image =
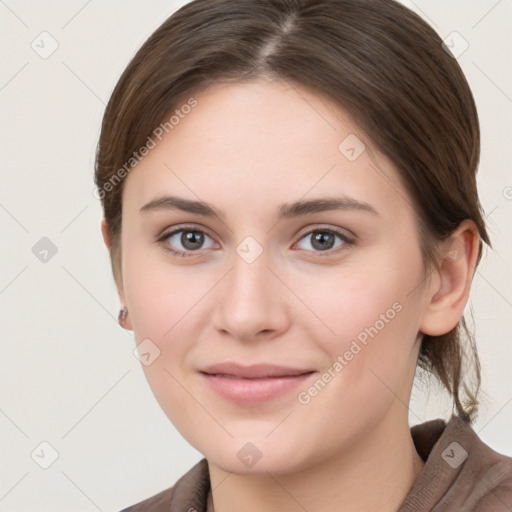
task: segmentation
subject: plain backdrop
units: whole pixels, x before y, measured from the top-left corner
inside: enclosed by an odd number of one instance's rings
[[[37,2],[0,0],[0,29],[3,35],[0,77],[1,157],[0,222],[1,227],[0,302],[2,337],[0,359],[0,512],[117,511],[170,486],[203,456],[183,440],[155,401],[133,350],[134,336],[117,325],[118,300],[100,230],[101,207],[93,195],[93,169],[95,150],[104,107],[123,69],[144,41],[183,1],[82,0]],[[469,45],[457,58],[472,88],[481,118],[482,148],[478,185],[494,250],[487,250],[474,278],[470,301],[483,370],[484,401],[475,429],[483,440],[497,451],[512,456],[512,339],[509,333],[512,310],[512,178],[510,163],[512,105],[511,36],[512,4],[510,0],[446,1],[418,0],[404,2],[433,26],[443,39],[449,37],[459,51]],[[410,411],[410,425],[449,414],[449,401],[419,386],[414,388]],[[58,45],[50,56],[43,54]]]

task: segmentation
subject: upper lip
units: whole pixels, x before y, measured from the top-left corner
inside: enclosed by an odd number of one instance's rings
[[[231,362],[226,362],[205,367],[200,370],[201,372],[209,374],[222,374],[242,378],[264,378],[288,376],[294,376],[312,372],[313,370],[279,366],[268,364],[261,364],[246,366]]]

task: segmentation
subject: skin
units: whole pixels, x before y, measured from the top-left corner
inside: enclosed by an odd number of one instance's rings
[[[472,221],[464,221],[440,250],[445,257],[456,247],[458,257],[444,258],[441,270],[424,277],[416,222],[408,196],[391,161],[377,151],[344,111],[316,93],[285,82],[260,80],[245,83],[213,85],[194,96],[199,104],[130,172],[123,189],[122,270],[118,288],[120,300],[130,311],[124,327],[133,330],[137,344],[148,337],[160,350],[160,356],[142,369],[164,412],[188,442],[205,456],[209,465],[214,507],[218,511],[396,511],[421,472],[423,464],[413,445],[408,422],[408,407],[422,332],[433,335],[447,333],[458,323],[467,300],[478,250],[478,233]],[[276,399],[257,405],[236,405],[211,391],[197,372],[203,366],[231,360],[247,364],[272,363],[317,371],[305,385]],[[308,389],[348,349],[357,335],[373,324],[397,302],[403,307],[308,404],[300,404],[297,393]],[[371,204],[377,212],[333,210],[277,221],[278,206],[285,202],[343,195]],[[177,210],[139,212],[143,204],[169,194],[189,199],[206,201],[226,214],[223,220]],[[158,243],[159,235],[181,226],[208,232],[200,249],[191,249],[180,241],[181,233]],[[311,231],[333,228],[356,239],[351,246],[336,236],[326,251],[314,244]],[[351,133],[365,143],[367,149],[354,161],[349,161],[337,147]],[[235,250],[247,236],[253,237],[264,252],[249,264]],[[241,462],[236,453],[250,441],[261,453],[261,459],[250,468]],[[193,254],[189,257],[178,257],[165,250],[166,246]],[[101,225],[106,245],[111,248],[105,220]]]

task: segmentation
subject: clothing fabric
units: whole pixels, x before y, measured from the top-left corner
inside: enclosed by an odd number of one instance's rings
[[[396,512],[512,512],[512,458],[494,451],[479,438],[469,423],[456,416],[452,416],[448,422],[441,419],[432,420],[411,427],[411,434],[417,451],[425,463],[420,475]],[[186,473],[171,487],[139,503],[124,509],[120,512],[206,512],[210,481],[207,461],[204,457]]]

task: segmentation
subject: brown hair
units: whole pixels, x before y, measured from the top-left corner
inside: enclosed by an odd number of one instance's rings
[[[476,177],[480,148],[479,122],[473,96],[459,64],[443,47],[440,36],[414,12],[393,0],[195,0],[180,8],[155,31],[134,56],[116,85],[105,111],[96,155],[95,180],[111,235],[111,261],[116,283],[120,283],[120,244],[123,176],[136,162],[132,157],[170,113],[193,93],[217,82],[240,82],[260,77],[284,79],[322,94],[346,110],[375,146],[393,162],[411,199],[417,219],[425,271],[439,268],[437,242],[444,240],[467,218],[475,222],[480,235],[478,263],[482,255],[482,240],[491,247],[476,187]],[[478,407],[477,397],[481,383],[480,368],[475,342],[462,315],[457,327],[442,336],[423,335],[417,366],[436,376],[452,397],[458,415],[466,421],[474,421]],[[473,375],[465,376],[464,361],[470,354],[474,362],[467,367]],[[468,339],[463,343],[463,329]]]

